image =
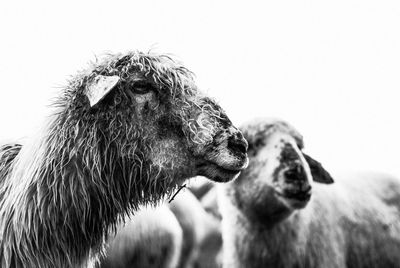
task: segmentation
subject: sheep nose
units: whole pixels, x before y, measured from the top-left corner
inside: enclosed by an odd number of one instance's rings
[[[289,169],[285,172],[285,176],[288,181],[300,181],[302,182],[307,181],[307,176],[303,166],[300,164],[297,163],[294,165]]]
[[[240,131],[236,131],[235,133],[231,135],[228,139],[228,148],[232,149],[231,150],[239,152],[245,154],[247,153],[248,145],[247,141],[244,138],[241,132]]]
[[[311,185],[306,184],[305,183],[301,189],[303,191],[310,195],[311,195],[312,187]]]

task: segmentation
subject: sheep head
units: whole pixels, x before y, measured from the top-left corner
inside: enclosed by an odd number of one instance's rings
[[[230,185],[235,194],[237,200],[237,205],[241,205],[247,207],[251,207],[252,212],[259,217],[263,217],[271,219],[275,216],[280,217],[286,215],[295,209],[305,208],[311,197],[313,180],[322,183],[332,183],[333,181],[328,172],[323,168],[321,164],[302,152],[303,146],[303,141],[302,137],[293,127],[282,121],[271,120],[268,120],[247,125],[243,128],[244,134],[249,143],[249,155],[250,161],[248,169],[244,171],[238,179]]]
[[[107,56],[101,63],[96,63],[92,69],[81,74],[71,82],[69,88],[60,103],[68,106],[66,118],[79,124],[79,130],[76,136],[83,132],[85,127],[90,132],[89,136],[102,135],[106,152],[112,152],[113,157],[126,160],[123,164],[142,167],[140,172],[151,181],[160,178],[166,189],[171,184],[180,184],[184,179],[198,175],[203,175],[214,181],[224,182],[234,179],[247,164],[247,143],[240,132],[231,122],[223,110],[215,101],[201,93],[196,86],[191,72],[168,56],[135,52],[123,55]]]

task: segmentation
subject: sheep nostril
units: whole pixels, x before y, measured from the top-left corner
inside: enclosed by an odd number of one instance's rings
[[[246,154],[247,153],[248,145],[247,141],[243,138],[242,134],[240,132],[240,135],[234,135],[228,139],[228,148],[230,148],[232,150],[237,151],[241,153]]]
[[[296,171],[292,170],[289,170],[285,172],[285,176],[287,180],[291,181],[295,181],[298,180],[298,174],[300,174]]]
[[[311,185],[306,185],[302,186],[304,187],[303,191],[307,193],[309,195],[311,195],[312,189]]]
[[[301,182],[306,180],[306,175],[304,170],[302,166],[300,165],[295,165],[295,166],[289,169],[284,173],[287,180],[290,181],[297,181]]]

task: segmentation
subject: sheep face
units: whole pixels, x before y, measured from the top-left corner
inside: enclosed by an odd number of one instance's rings
[[[200,93],[194,82],[192,73],[184,67],[167,56],[135,52],[127,55],[107,57],[103,63],[97,64],[92,71],[75,80],[72,89],[78,88],[78,94],[87,95],[82,98],[72,98],[73,107],[82,107],[85,111],[85,126],[94,126],[93,134],[101,133],[109,143],[107,150],[117,157],[131,160],[132,165],[140,166],[140,171],[136,171],[149,178],[164,178],[165,182],[176,184],[189,177],[203,175],[215,181],[228,181],[236,177],[247,164],[247,143],[238,129],[234,127],[222,109],[215,101]],[[83,117],[79,113],[79,121]]]
[[[277,131],[269,137],[264,148],[259,153],[259,164],[264,163],[265,167],[259,166],[261,172],[267,186],[272,188],[274,193],[273,196],[284,205],[292,209],[303,208],[308,202],[311,196],[312,182],[312,176],[308,165],[301,151],[300,145],[296,143],[295,137],[284,131]]]
[[[245,170],[237,180],[231,183],[228,192],[235,201],[237,206],[242,207],[242,211],[253,214],[257,217],[261,217],[272,220],[275,216],[279,218],[283,217],[295,209],[299,209],[305,207],[310,199],[313,179],[321,182],[330,183],[332,179],[327,172],[323,173],[319,169],[323,169],[320,164],[302,152],[303,143],[301,135],[291,127],[283,122],[275,121],[272,123],[259,123],[247,126],[244,130],[244,134],[249,142],[249,153],[250,161],[248,169]],[[313,178],[314,173],[318,176]],[[310,162],[313,167],[310,169]]]
[[[262,189],[265,189],[265,196],[261,195],[261,199],[265,198],[267,200],[258,200],[263,203],[274,202],[290,209],[294,209],[303,208],[308,202],[311,196],[312,182],[312,176],[308,165],[300,149],[301,147],[292,135],[286,131],[282,130],[278,130],[271,134],[264,140],[265,144],[257,153],[251,167],[252,178],[262,184]]]

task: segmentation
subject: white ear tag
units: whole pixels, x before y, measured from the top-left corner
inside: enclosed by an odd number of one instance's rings
[[[86,94],[90,102],[90,106],[92,107],[98,103],[101,100],[113,89],[120,79],[120,77],[118,76],[105,76],[100,75],[96,76],[92,83],[87,86],[87,90]]]

